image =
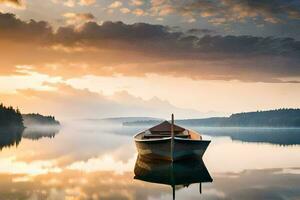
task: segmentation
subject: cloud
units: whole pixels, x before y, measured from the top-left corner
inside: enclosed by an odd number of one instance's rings
[[[214,35],[218,33],[214,30],[208,29],[202,29],[192,28],[194,29],[189,29],[187,32],[187,34],[196,35],[196,36],[201,35],[199,36],[204,35]]]
[[[0,28],[1,30],[0,35],[0,39],[3,40],[16,40],[20,41],[27,40],[31,40],[35,41],[37,40],[42,41],[48,37],[49,38],[52,34],[52,29],[47,22],[43,21],[39,21],[39,22],[32,20],[25,22],[16,18],[14,14],[5,13],[7,14],[0,13]]]
[[[66,22],[68,25],[81,24],[91,21],[95,20],[95,16],[93,14],[89,13],[66,13],[63,15],[66,19]]]
[[[66,0],[66,2],[65,0],[63,4],[68,7],[74,7],[76,5],[76,1],[74,0]]]
[[[171,3],[167,3],[167,1],[163,0],[152,0],[151,2],[151,6],[150,11],[152,15],[157,16],[163,16],[167,15],[172,14],[175,12],[175,7]]]
[[[83,5],[86,6],[91,5],[96,3],[96,0],[80,0],[79,3],[79,5]]]
[[[120,11],[125,14],[130,13],[130,9],[123,7],[125,8],[121,8]]]
[[[83,6],[87,6],[92,5],[96,3],[96,0],[52,0],[53,3],[60,3],[64,5],[65,6],[69,7],[73,7],[77,5]]]
[[[110,4],[108,8],[112,9],[121,7],[123,4],[121,1],[114,1],[114,2]]]
[[[132,5],[136,6],[140,6],[144,4],[145,3],[141,0],[131,0],[130,3]]]
[[[0,4],[5,4],[3,5],[11,6],[15,8],[19,8],[24,9],[25,7],[25,1],[23,0],[0,0]]]
[[[221,35],[213,34],[206,30],[204,34],[198,35],[194,32],[201,32],[201,29],[185,32],[175,31],[166,26],[143,23],[127,24],[120,22],[112,22],[108,21],[101,24],[94,22],[83,23],[80,27],[74,26],[67,26],[59,27],[55,33],[46,21],[37,22],[33,20],[27,22],[17,19],[13,14],[0,14],[0,39],[1,45],[5,45],[6,49],[0,50],[1,55],[7,59],[1,59],[2,66],[0,73],[5,74],[16,73],[18,65],[27,65],[31,66],[30,70],[51,75],[61,76],[67,78],[77,76],[92,75],[109,76],[119,74],[127,76],[143,76],[151,73],[163,75],[180,76],[197,79],[232,80],[272,82],[281,82],[286,78],[300,77],[299,61],[300,57],[300,42],[291,38],[287,38]],[[78,16],[72,13],[71,18],[75,17],[92,19],[94,16]]]
[[[139,97],[136,97],[131,95],[125,91],[121,91],[114,94],[115,95],[108,96],[98,93],[92,92],[87,89],[76,89],[66,84],[60,83],[54,84],[48,83],[46,84],[54,89],[47,91],[28,89],[18,90],[16,94],[0,94],[0,98],[5,100],[4,104],[13,105],[17,105],[24,113],[31,112],[36,112],[54,115],[61,119],[78,117],[75,118],[95,118],[114,117],[142,116],[165,117],[169,117],[169,113],[175,113],[178,118],[190,116],[199,116],[202,114],[195,110],[178,108],[170,104],[169,102],[161,100],[155,97],[149,100],[145,100]],[[36,105],[33,108],[32,105]]]
[[[245,0],[186,0],[188,1],[172,0],[168,1],[164,0],[152,0],[151,9],[155,15],[159,15],[164,12],[167,7],[169,11],[165,14],[170,14],[175,12],[185,17],[194,18],[200,17],[204,18],[208,18],[210,22],[217,25],[229,23],[234,22],[242,22],[246,20],[257,20],[261,19],[266,22],[271,23],[277,23],[284,22],[287,18],[294,19],[300,19],[300,5],[299,1],[295,0],[276,0],[272,1],[268,0],[253,0],[251,1]]]
[[[144,12],[144,10],[138,8],[134,10],[133,9],[132,14],[133,14],[137,16],[142,16],[147,14]]]

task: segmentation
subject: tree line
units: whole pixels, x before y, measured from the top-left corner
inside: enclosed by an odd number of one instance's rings
[[[18,108],[16,109],[15,109],[11,106],[5,107],[1,102],[0,107],[0,127],[3,128],[24,128],[23,119],[21,114]]]
[[[60,125],[60,123],[56,120],[54,116],[44,116],[40,114],[36,113],[31,113],[29,114],[25,114],[21,115],[23,116],[25,126],[40,125]]]
[[[180,125],[193,126],[221,127],[300,127],[300,109],[287,109],[281,108],[283,109],[270,110],[266,111],[246,112],[239,113],[233,114],[228,117],[217,117],[198,119],[194,119],[176,120],[174,121]],[[154,120],[150,120],[146,121],[142,121],[128,122],[123,123],[123,125],[128,126],[151,126],[159,123],[162,121]]]
[[[17,128],[25,128],[25,126],[40,125],[59,125],[60,123],[56,120],[54,116],[44,116],[40,114],[37,113],[25,114],[22,115],[18,108],[16,108],[16,109],[11,106],[4,106],[1,102],[0,107],[0,129]]]
[[[300,127],[300,109],[277,109],[275,110],[262,111],[250,112],[245,112],[233,114],[229,117],[219,117],[202,119],[180,120],[177,123],[184,124],[200,126],[216,126],[247,127]]]

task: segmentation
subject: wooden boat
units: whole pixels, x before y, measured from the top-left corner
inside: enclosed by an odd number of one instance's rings
[[[206,140],[202,140],[202,136],[198,133],[194,131],[186,129],[174,124],[174,117],[172,113],[172,122],[165,121],[149,129],[139,133],[134,136],[134,138],[139,155],[145,157],[153,159],[159,159],[173,161],[184,159],[191,157],[195,157],[202,158],[203,155],[211,141]]]

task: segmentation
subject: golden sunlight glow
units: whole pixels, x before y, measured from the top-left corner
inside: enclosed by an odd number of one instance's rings
[[[83,171],[87,172],[106,171],[110,171],[114,172],[118,174],[124,174],[124,172],[129,172],[133,169],[137,155],[135,155],[125,163],[124,162],[115,160],[111,155],[104,155],[98,158],[90,158],[87,162],[81,161],[73,163],[69,166],[66,168],[69,169]]]
[[[16,157],[9,157],[5,158],[0,158],[0,173],[22,174],[33,175],[48,174],[46,173],[54,172],[58,173],[61,172],[61,168],[55,167],[55,161],[48,160],[46,161],[36,161],[28,163],[26,162],[18,161],[17,162]]]
[[[62,79],[58,77],[51,77],[47,75],[38,73],[32,71],[32,67],[30,66],[17,66],[17,72],[21,74],[17,75],[5,76],[0,76],[0,83],[1,81],[0,88],[0,93],[13,93],[20,89],[26,89],[28,88],[40,90],[51,90],[51,87],[48,86],[43,83],[48,82],[58,82]]]

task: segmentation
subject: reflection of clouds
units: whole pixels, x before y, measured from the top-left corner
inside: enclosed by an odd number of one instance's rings
[[[52,140],[42,139],[38,141],[25,140],[16,148],[2,150],[0,156],[0,197],[7,195],[13,199],[79,199],[135,199],[171,199],[172,195],[170,187],[133,180],[133,171],[136,155],[136,151],[131,137],[122,135],[122,127],[93,127],[89,130],[74,128],[71,124],[65,128]],[[260,199],[264,198],[275,199],[282,196],[288,199],[296,199],[300,197],[298,186],[300,182],[300,169],[295,167],[300,166],[299,154],[300,146],[279,146],[267,144],[245,143],[233,141],[228,137],[214,137],[204,157],[206,165],[214,179],[214,183],[203,184],[202,195],[199,194],[198,184],[194,184],[176,191],[177,199]],[[280,168],[275,170],[246,170],[246,169]],[[135,133],[134,129],[127,131]]]
[[[232,178],[224,176],[216,178],[211,186],[218,190],[224,192],[226,195],[227,199],[291,199],[299,199],[300,195],[299,186],[300,182],[300,178],[299,174],[283,174],[278,172],[286,170],[284,169],[270,169],[266,170],[247,170],[240,173],[236,173],[237,177]]]
[[[169,188],[153,184],[148,185],[140,181],[133,181],[133,174],[129,172],[125,172],[121,175],[110,172],[93,172],[87,173],[74,170],[65,170],[60,173],[51,173],[35,176],[32,181],[24,183],[18,182],[11,182],[12,178],[19,175],[10,175],[0,174],[0,185],[4,187],[0,187],[0,197],[3,197],[3,193],[15,197],[11,199],[146,199],[151,196],[157,198],[159,198],[162,194],[170,191]],[[7,188],[15,188],[13,192]],[[74,177],[80,177],[77,182]]]
[[[232,174],[225,173],[218,175],[214,175],[214,180],[212,184],[203,184],[202,192],[201,196],[199,193],[199,189],[196,183],[187,188],[176,191],[176,199],[204,199],[208,200],[223,199],[241,199],[245,200],[262,199],[299,199],[300,195],[299,186],[300,182],[300,178],[299,174],[288,174],[276,173],[278,172],[285,171],[285,169],[272,169],[268,170],[249,170],[234,174],[237,176],[232,177]],[[173,194],[169,193],[164,195],[158,199],[172,199],[172,195]]]
[[[132,171],[134,166],[136,155],[125,161],[115,158],[113,153],[109,154],[98,156],[100,157],[91,158],[86,161],[76,161],[64,167],[57,167],[57,163],[56,160],[44,160],[29,162],[25,162],[16,160],[16,157],[11,157],[0,159],[0,173],[23,174],[31,175],[35,175],[46,174],[50,172],[57,172],[55,173],[61,172],[62,169],[76,170],[85,172],[108,171],[113,172],[118,174],[122,174],[126,172]],[[26,177],[23,179],[20,178],[15,181],[24,181]],[[83,179],[81,180],[76,179],[76,181],[83,181]],[[120,153],[117,151],[117,155]]]
[[[136,156],[133,157],[126,162],[121,161],[119,160],[115,160],[115,158],[110,155],[106,155],[96,158],[92,158],[85,162],[84,161],[80,161],[72,163],[71,165],[67,167],[67,169],[78,170],[86,172],[105,171],[112,171],[119,174],[123,174],[123,173],[128,171],[132,171],[132,170],[134,166]]]
[[[12,182],[27,182],[32,181],[32,178],[28,176],[22,176],[14,178],[13,177]]]
[[[55,186],[63,183],[61,181],[60,179],[52,178],[45,181],[42,181],[42,184],[48,186]]]
[[[217,190],[213,188],[210,188],[204,191],[205,193],[205,195],[212,196],[220,198],[225,198],[226,197],[225,193]]]
[[[275,174],[295,174],[300,175],[300,169],[298,168],[285,168],[287,169],[283,169],[280,171],[275,172]]]
[[[129,161],[135,157],[136,150],[131,136],[121,135],[122,131],[122,127],[100,125],[96,126],[97,123],[93,122],[94,126],[90,128],[82,127],[82,124],[73,122],[63,127],[60,134],[51,140],[42,139],[37,142],[29,140],[23,140],[17,149],[2,149],[0,157],[4,159],[14,157],[18,162],[31,163],[43,161],[55,161],[55,166],[61,168],[77,163],[77,168],[86,165],[91,165],[91,161],[96,163],[103,162],[104,155],[110,156],[112,160],[105,162],[116,162],[127,169],[130,169]],[[204,158],[207,168],[212,172],[239,172],[248,169],[283,168],[288,168],[300,166],[300,159],[296,159],[299,155],[300,146],[278,146],[267,144],[245,143],[233,141],[228,137],[212,137],[212,142],[204,156]],[[126,128],[126,132],[136,132],[135,128]],[[117,167],[113,165],[112,171],[117,171]],[[103,169],[108,169],[108,167],[102,166]],[[121,134],[112,134],[117,132]],[[92,165],[89,169],[93,169]],[[73,127],[74,123],[77,126]]]
[[[89,171],[91,172],[65,169],[58,173],[50,173],[31,176],[26,182],[26,176],[14,174],[0,174],[0,197],[4,197],[4,194],[13,197],[10,199],[133,199],[171,199],[172,195],[170,187],[162,185],[143,182],[134,180],[132,172],[117,173],[110,171]],[[176,195],[177,199],[247,199],[296,199],[300,197],[300,193],[298,186],[300,182],[300,178],[299,174],[284,174],[279,172],[285,171],[285,169],[275,169],[271,170],[250,170],[239,173],[235,173],[234,177],[230,174],[225,173],[214,176],[214,183],[202,184],[202,194],[199,194],[199,188],[198,184],[193,184],[186,188],[182,188],[176,191]]]
[[[51,172],[59,172],[62,170],[61,169],[55,166],[55,161],[50,160],[44,161],[36,161],[28,163],[19,161],[16,161],[16,157],[10,157],[6,158],[0,159],[0,173],[22,174],[34,175],[45,174]]]
[[[300,146],[297,145],[293,146],[284,146],[274,145],[262,143],[259,144],[255,143],[247,143],[232,141],[227,138],[213,138],[212,142],[208,148],[204,156],[204,160],[208,169],[212,172],[218,173],[231,172],[240,172],[244,170],[251,169],[255,169],[288,168],[300,166],[300,159],[295,159],[299,157]]]
[[[44,160],[56,160],[57,166],[62,167],[78,161],[87,160],[91,158],[113,153],[116,159],[120,159],[124,162],[134,156],[135,150],[131,137],[108,133],[103,127],[93,127],[91,130],[83,129],[83,127],[78,127],[78,122],[75,128],[72,125],[77,123],[73,123],[63,127],[60,133],[56,135],[56,137],[50,140],[42,139],[38,141],[24,140],[22,142],[18,147],[18,149],[4,149],[1,153],[0,157],[7,157],[16,156],[17,161],[30,162]]]

